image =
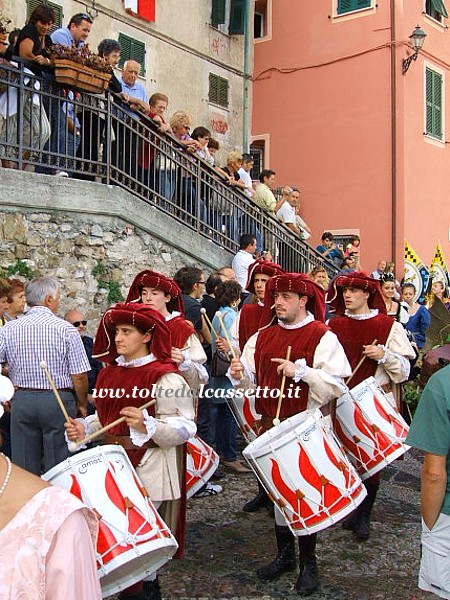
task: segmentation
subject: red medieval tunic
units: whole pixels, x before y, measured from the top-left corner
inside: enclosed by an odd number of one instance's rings
[[[248,339],[258,331],[260,319],[263,313],[263,306],[256,304],[244,304],[240,312],[239,319],[239,346],[241,351],[242,351]]]
[[[277,412],[278,398],[270,398],[268,394],[263,394],[263,389],[267,386],[268,390],[280,389],[282,377],[277,371],[278,364],[270,360],[275,357],[285,358],[288,346],[292,347],[290,360],[294,362],[299,359],[305,359],[307,367],[313,367],[314,355],[318,344],[323,336],[329,329],[323,322],[313,321],[298,329],[288,329],[275,325],[261,330],[258,334],[255,350],[255,359],[256,379],[259,389],[260,398],[256,397],[256,410],[263,416],[263,421],[270,419],[270,425]],[[303,381],[286,386],[280,412],[280,420],[304,411],[307,407],[309,386]],[[292,388],[291,394],[287,388]]]
[[[345,353],[353,371],[360,360],[362,356],[363,346],[372,344],[375,339],[377,344],[386,345],[394,321],[393,318],[383,314],[378,314],[377,316],[367,319],[354,319],[346,316],[342,316],[333,318],[329,321],[329,327],[335,333],[344,349]],[[354,387],[367,378],[375,375],[378,364],[375,360],[365,359],[352,379],[351,385]]]

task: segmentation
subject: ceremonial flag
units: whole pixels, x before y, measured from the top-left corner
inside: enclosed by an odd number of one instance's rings
[[[407,241],[405,239],[405,258],[404,283],[411,283],[415,286],[416,292],[415,300],[420,303],[424,302],[430,276],[429,272]]]
[[[435,254],[431,264],[430,271],[431,281],[442,281],[445,285],[446,288],[449,285],[450,281],[445,259],[443,253],[440,243],[437,244],[437,245]]]
[[[137,17],[147,21],[155,22],[155,6],[156,0],[123,0],[126,12],[127,12]]]

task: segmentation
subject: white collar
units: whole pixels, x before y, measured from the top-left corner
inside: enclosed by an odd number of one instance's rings
[[[181,313],[177,311],[173,311],[173,312],[168,314],[165,318],[166,322],[171,320],[172,319],[176,317],[181,316]]]
[[[257,300],[257,305],[261,307],[265,306],[264,305],[264,302],[260,300]]]
[[[379,310],[377,309],[370,309],[370,313],[358,314],[350,314],[346,309],[344,314],[348,317],[355,320],[367,320],[377,316],[379,314]]]
[[[156,360],[155,356],[151,352],[151,354],[126,362],[123,356],[119,356],[116,360],[118,366],[129,368],[139,367],[150,363]]]
[[[298,329],[306,325],[315,320],[313,315],[311,312],[307,311],[307,316],[301,321],[297,323],[293,324],[287,324],[279,320],[278,321],[278,325],[284,329],[291,330]]]

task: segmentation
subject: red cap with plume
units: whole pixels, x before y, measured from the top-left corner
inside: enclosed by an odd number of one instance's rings
[[[171,299],[166,306],[169,312],[178,311],[184,317],[184,308],[181,289],[174,280],[161,273],[152,271],[147,269],[142,271],[136,275],[130,288],[126,300],[127,303],[134,302],[142,303],[141,294],[144,287],[159,289],[170,295]]]
[[[380,313],[386,314],[386,307],[382,295],[379,281],[373,278],[368,273],[355,271],[347,274],[338,275],[330,284],[327,294],[327,302],[336,314],[341,315],[345,313],[345,304],[343,296],[343,292],[344,288],[352,288],[361,289],[369,293],[368,302],[369,309],[378,309]]]
[[[164,318],[158,312],[146,305],[135,303],[120,303],[108,309],[104,314],[98,328],[93,347],[93,357],[109,364],[114,364],[118,354],[115,342],[115,330],[117,325],[130,324],[145,332],[152,331],[152,337],[150,343],[150,350],[159,361],[166,363],[172,363],[172,347],[170,334]]]
[[[254,278],[256,274],[262,274],[267,275],[271,277],[285,273],[281,266],[275,263],[268,261],[257,260],[248,267],[248,278],[246,288],[246,290],[255,295]]]
[[[308,298],[305,308],[313,314],[316,320],[324,322],[325,318],[325,299],[323,289],[314,282],[305,274],[291,273],[286,273],[273,277],[266,283],[263,314],[260,323],[260,327],[269,325],[273,320],[276,315],[273,305],[274,304],[273,297],[274,292],[293,292]]]

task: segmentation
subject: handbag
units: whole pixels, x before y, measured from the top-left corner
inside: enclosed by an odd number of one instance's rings
[[[213,354],[212,358],[211,367],[211,375],[214,377],[224,377],[226,374],[230,365],[230,361],[228,357],[225,353],[220,350],[216,349]]]

